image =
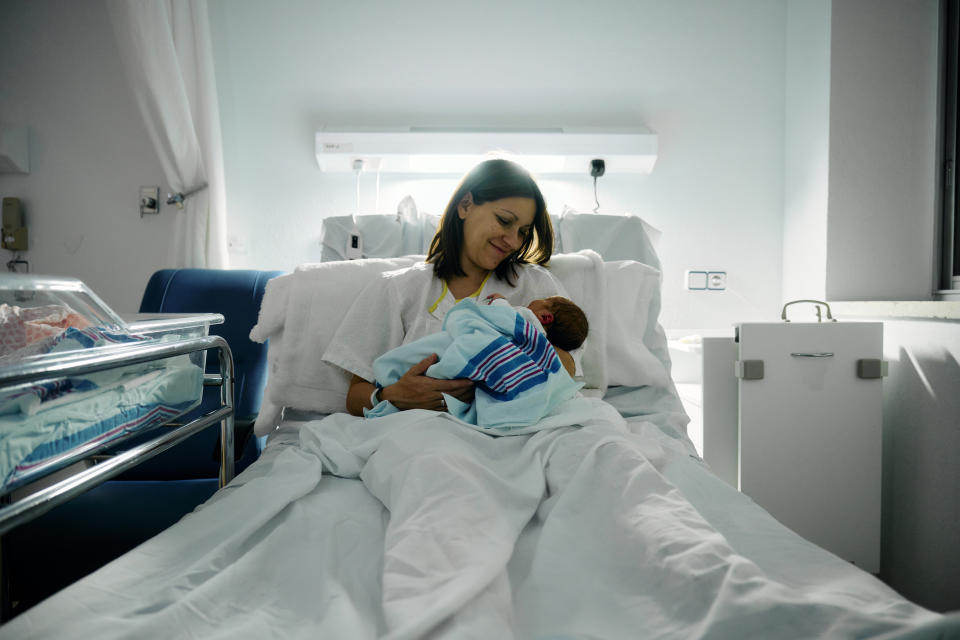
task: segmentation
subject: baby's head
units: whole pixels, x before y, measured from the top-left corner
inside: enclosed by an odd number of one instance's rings
[[[574,350],[582,345],[588,334],[588,322],[585,314],[577,305],[568,299],[560,296],[555,296],[547,298],[534,300],[526,306],[537,315],[546,332],[548,340],[556,347],[568,351]]]

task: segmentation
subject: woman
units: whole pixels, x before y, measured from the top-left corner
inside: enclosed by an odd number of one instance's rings
[[[353,373],[346,404],[347,412],[358,416],[381,400],[387,400],[400,410],[415,409],[445,410],[444,392],[468,403],[473,399],[473,383],[468,380],[437,380],[423,374],[437,359],[436,353],[415,365],[396,383],[378,390],[373,383],[372,361],[390,349],[440,330],[445,313],[461,298],[500,294],[516,305],[527,300],[565,294],[561,286],[542,265],[549,261],[553,247],[553,232],[543,197],[531,175],[517,163],[497,159],[480,163],[465,176],[451,198],[429,250],[426,262],[386,274],[363,290],[347,314],[323,359]],[[365,335],[362,345],[354,337]]]

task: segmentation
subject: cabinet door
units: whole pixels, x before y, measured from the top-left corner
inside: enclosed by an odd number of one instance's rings
[[[740,325],[739,360],[763,360],[763,378],[739,380],[739,487],[785,525],[811,541],[871,572],[879,571],[882,412],[881,379],[858,378],[857,360],[882,357],[882,323],[760,323]]]

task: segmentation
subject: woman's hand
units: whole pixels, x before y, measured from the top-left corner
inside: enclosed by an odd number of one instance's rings
[[[411,367],[397,382],[382,389],[379,395],[380,400],[388,400],[400,410],[415,409],[447,410],[442,394],[446,393],[464,402],[472,402],[474,395],[474,382],[468,379],[448,380],[435,379],[424,375],[428,368],[438,360],[437,354],[433,354]]]

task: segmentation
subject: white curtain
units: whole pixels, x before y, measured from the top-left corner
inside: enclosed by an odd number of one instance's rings
[[[175,193],[189,194],[180,208],[162,206],[163,215],[176,215],[168,266],[224,268],[229,267],[226,234],[226,202],[222,143],[206,0],[107,0],[107,6],[126,73],[153,144],[161,161],[166,181]]]

